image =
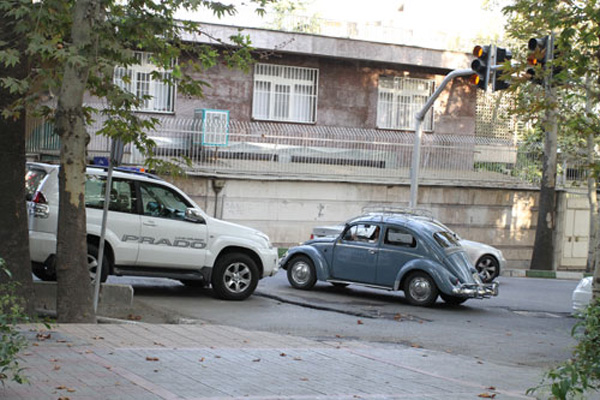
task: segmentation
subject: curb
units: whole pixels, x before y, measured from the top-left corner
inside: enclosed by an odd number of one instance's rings
[[[515,269],[511,270],[504,270],[501,276],[510,277],[535,278],[552,279],[575,280],[580,280],[584,278],[587,274],[583,272],[561,271],[535,270],[522,270]]]

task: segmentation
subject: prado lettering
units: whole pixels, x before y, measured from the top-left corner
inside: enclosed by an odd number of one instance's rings
[[[176,239],[172,242],[166,238],[156,238],[145,236],[140,236],[124,234],[121,240],[124,242],[132,242],[145,243],[153,245],[164,245],[174,247],[185,248],[202,249],[206,247],[206,243],[200,239]]]

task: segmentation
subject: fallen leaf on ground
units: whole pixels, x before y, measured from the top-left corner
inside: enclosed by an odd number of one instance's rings
[[[215,358],[219,359],[222,358],[221,356],[217,355],[215,355]]]
[[[492,386],[491,386],[486,389],[490,390],[496,390],[496,387]]]
[[[343,336],[338,334],[336,334],[335,337],[338,338],[343,338]]]
[[[151,361],[156,362],[154,361],[159,361],[159,358],[157,357],[153,357],[147,356],[146,359],[146,361]]]
[[[104,368],[108,370],[112,370],[112,367],[110,366],[105,366]]]
[[[398,321],[402,319],[402,315],[399,313],[398,313],[394,316],[394,320]]]
[[[62,385],[58,386],[55,388],[58,390],[62,390],[66,389],[66,386]]]
[[[255,362],[259,362],[262,360],[260,359],[255,359],[251,361]]]
[[[300,357],[294,357],[293,360],[298,361],[302,361],[302,358]]]
[[[482,393],[477,396],[481,398],[485,398],[494,399],[496,396],[496,394],[484,393]]]
[[[129,314],[127,317],[128,320],[137,321],[141,320],[142,318],[142,316],[138,315]]]
[[[414,343],[410,345],[412,346],[410,347],[415,348],[422,348],[422,346],[418,344]]]
[[[42,341],[51,338],[51,334],[49,333],[38,333],[36,336],[37,339]]]
[[[357,320],[357,324],[360,325],[364,324],[362,320],[358,319],[360,320]]]
[[[59,400],[70,400],[70,398],[65,396],[62,396],[57,399]]]
[[[282,352],[281,354],[280,352],[280,356],[282,357],[286,357],[287,355],[287,354]]]
[[[59,365],[54,365],[53,368],[53,370],[60,370],[61,368],[61,366]]]
[[[306,378],[302,377],[304,378],[300,378],[301,381],[307,381],[310,379]]]
[[[96,336],[92,338],[95,340],[103,340],[105,339],[101,336]]]
[[[204,356],[203,358],[202,356],[199,360],[199,362],[204,362],[205,360]]]
[[[164,344],[163,344],[159,342],[154,342],[154,346],[155,345],[159,346],[164,347]]]
[[[72,388],[68,388],[67,391],[67,392],[72,393],[76,392],[76,390]]]
[[[53,358],[48,361],[55,363],[60,361],[58,360],[60,359]]]

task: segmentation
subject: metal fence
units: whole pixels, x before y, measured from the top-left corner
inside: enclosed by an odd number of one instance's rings
[[[191,167],[181,163],[186,172],[198,174],[224,174],[229,175],[355,181],[404,182],[410,178],[414,134],[395,131],[305,125],[230,121],[227,129],[220,128],[221,135],[226,135],[219,146],[203,145],[203,130],[210,131],[213,136],[215,131],[198,119],[163,118],[157,131],[147,133],[156,143],[154,150],[157,157],[175,161],[185,157],[191,161]],[[522,186],[538,186],[541,173],[541,161],[539,155],[522,151],[517,143],[509,140],[464,136],[425,134],[422,143],[420,180],[434,182],[461,182],[467,184],[502,184]],[[39,121],[30,125],[27,147],[28,153],[47,159],[58,156],[59,141],[50,124]],[[88,148],[88,157],[108,156],[109,139],[93,134],[101,127],[102,121],[98,120],[90,127],[91,139]],[[145,160],[141,152],[129,143],[125,149],[124,164],[142,165]],[[580,174],[564,174],[565,179],[580,178]]]

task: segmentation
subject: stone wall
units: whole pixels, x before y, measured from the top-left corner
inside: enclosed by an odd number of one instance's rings
[[[259,229],[267,233],[275,244],[282,247],[288,247],[308,239],[314,226],[335,225],[361,213],[364,207],[375,204],[402,207],[407,207],[411,190],[408,185],[394,185],[362,183],[345,183],[310,181],[231,179],[218,180],[202,177],[177,178],[174,183],[185,191],[210,215]],[[508,269],[524,270],[529,268],[537,218],[536,207],[538,191],[500,188],[485,188],[450,186],[419,186],[419,207],[430,210],[434,216],[446,224],[464,238],[486,243],[501,249],[508,261]],[[213,187],[222,187],[217,196]]]

